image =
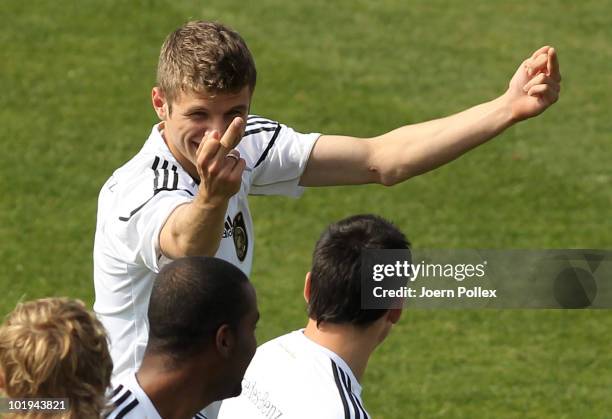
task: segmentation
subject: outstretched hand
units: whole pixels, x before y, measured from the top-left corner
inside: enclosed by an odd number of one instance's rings
[[[510,82],[509,87],[505,95],[511,106],[513,120],[518,121],[537,116],[558,100],[560,89],[561,76],[557,54],[555,48],[548,46],[544,46],[536,51],[520,65]]]

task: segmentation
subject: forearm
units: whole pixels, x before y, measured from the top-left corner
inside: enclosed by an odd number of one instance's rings
[[[219,200],[215,202],[208,202],[197,198],[191,203],[178,207],[169,218],[160,235],[160,246],[164,255],[169,258],[174,259],[187,256],[214,256],[218,249],[222,237],[224,226],[224,220],[228,204],[228,200]]]
[[[244,120],[236,116],[221,138],[219,132],[215,130],[207,132],[197,149],[195,170],[200,181],[197,195],[192,202],[179,207],[170,215],[160,234],[160,247],[163,254],[172,259],[188,256],[214,256],[219,247],[224,229],[225,218],[230,198],[239,192],[246,163],[235,148],[242,138],[244,129]]]
[[[553,48],[546,46],[536,51],[531,57],[523,61],[510,81],[508,90],[498,98],[445,118],[403,127],[377,137],[364,139],[348,136],[322,135],[315,144],[300,182],[301,186],[323,186],[374,183],[392,185],[436,168],[453,160],[497,135],[515,122],[539,115],[558,100],[561,78],[557,56]]]
[[[495,100],[478,105],[448,117],[417,124],[402,127],[371,140],[374,151],[372,165],[374,170],[378,171],[380,176],[380,182],[386,185],[391,185],[434,169],[457,158],[466,152],[494,137],[514,123],[510,106],[505,97],[501,96]]]

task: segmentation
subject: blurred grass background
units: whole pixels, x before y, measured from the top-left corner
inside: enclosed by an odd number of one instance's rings
[[[92,252],[97,193],[109,174],[139,150],[156,120],[148,99],[155,77],[158,50],[166,34],[190,19],[219,20],[240,31],[252,50],[258,66],[259,78],[252,111],[304,131],[370,136],[402,125],[448,115],[501,94],[519,63],[541,45],[552,44],[558,49],[564,80],[561,100],[542,116],[513,127],[493,141],[445,167],[392,188],[373,186],[311,189],[299,200],[264,197],[251,199],[257,237],[253,280],[257,287],[262,318],[257,332],[260,342],[303,325],[306,317],[300,290],[315,240],[328,223],[356,213],[373,212],[391,219],[405,231],[415,246],[426,248],[612,248],[611,187],[612,30],[609,1],[412,1],[316,0],[307,2],[214,0],[210,1],[24,1],[4,0],[0,9],[0,114],[3,150],[0,154],[0,313],[8,313],[19,300],[63,294],[93,303]],[[363,382],[365,405],[375,418],[612,418],[611,311],[507,311],[406,311],[399,325],[372,358]]]

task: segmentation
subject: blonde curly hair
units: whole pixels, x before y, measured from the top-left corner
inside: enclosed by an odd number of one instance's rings
[[[88,311],[82,301],[65,298],[45,298],[18,304],[0,327],[0,375],[3,379],[6,396],[13,398],[39,397],[58,398],[67,398],[71,408],[59,416],[54,416],[68,419],[99,418],[106,405],[105,392],[109,387],[113,364],[109,352],[106,332],[97,318]],[[31,412],[12,416],[24,418],[48,417],[49,413]]]

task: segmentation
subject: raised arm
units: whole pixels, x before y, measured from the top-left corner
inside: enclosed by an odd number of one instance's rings
[[[508,90],[500,97],[451,116],[426,122],[402,127],[373,138],[360,138],[326,135],[321,136],[315,145],[306,168],[300,180],[301,186],[326,186],[350,184],[378,183],[386,185],[392,185],[441,166],[455,159],[471,149],[491,139],[516,122],[538,115],[558,100],[561,79],[556,51],[551,47],[545,46],[536,51],[520,65],[510,82]]]
[[[247,163],[234,148],[240,141],[243,133],[244,121],[236,117],[221,139],[217,131],[207,134],[198,147],[196,166],[200,180],[199,191],[192,202],[177,207],[168,218],[160,233],[160,247],[163,254],[167,257],[173,259],[186,256],[214,256],[219,246],[223,231],[225,214],[228,206],[229,199],[240,190],[242,174]]]

